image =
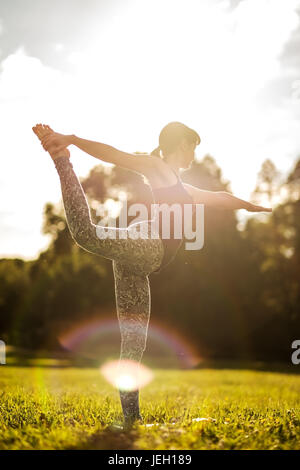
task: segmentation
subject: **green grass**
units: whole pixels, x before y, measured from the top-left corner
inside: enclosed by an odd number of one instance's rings
[[[220,370],[208,369],[183,371],[169,370],[155,370],[154,380],[141,391],[141,409],[145,422],[157,424],[151,427],[137,426],[128,433],[112,431],[109,426],[121,419],[121,409],[117,391],[104,381],[97,369],[34,367],[0,366],[0,449],[215,449],[300,449],[300,414],[299,409],[300,375],[246,370]],[[212,419],[205,421],[192,421],[199,417]]]

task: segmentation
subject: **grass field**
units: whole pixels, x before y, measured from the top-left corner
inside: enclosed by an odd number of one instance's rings
[[[300,413],[299,409],[300,375],[246,370],[212,369],[190,370],[155,370],[154,380],[141,391],[141,410],[146,424],[155,424],[151,426],[139,425],[127,432],[113,431],[110,426],[121,419],[121,410],[117,391],[105,382],[97,369],[49,367],[21,367],[1,366],[0,371],[0,449],[285,449],[300,449]],[[192,421],[197,418],[210,418],[207,420]]]

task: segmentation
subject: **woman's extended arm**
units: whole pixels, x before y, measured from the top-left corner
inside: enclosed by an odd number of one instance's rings
[[[74,135],[67,135],[61,134],[54,132],[56,133],[50,134],[42,139],[42,145],[46,151],[51,146],[56,146],[58,150],[65,148],[72,144],[92,156],[108,163],[114,164],[139,173],[147,177],[153,172],[155,165],[160,166],[159,158],[154,158],[147,154],[139,154],[137,155],[121,151],[109,145],[93,141],[80,138]]]
[[[247,211],[254,212],[272,212],[272,208],[266,208],[238,198],[227,192],[223,191],[215,191],[202,190],[191,185],[184,183],[184,186],[193,198],[195,203],[202,204],[219,209],[228,210],[246,209]]]

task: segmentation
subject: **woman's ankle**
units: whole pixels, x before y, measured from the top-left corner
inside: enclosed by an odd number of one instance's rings
[[[70,153],[67,148],[56,153],[52,152],[51,153],[49,152],[51,157],[53,161],[55,161],[63,157],[71,158],[70,157]]]

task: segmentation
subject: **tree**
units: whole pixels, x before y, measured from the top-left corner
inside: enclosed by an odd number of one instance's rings
[[[256,187],[252,193],[253,201],[258,204],[267,203],[271,205],[273,204],[274,200],[278,198],[280,192],[281,180],[281,174],[277,169],[275,165],[270,159],[266,159],[263,163],[261,169],[258,174]]]

